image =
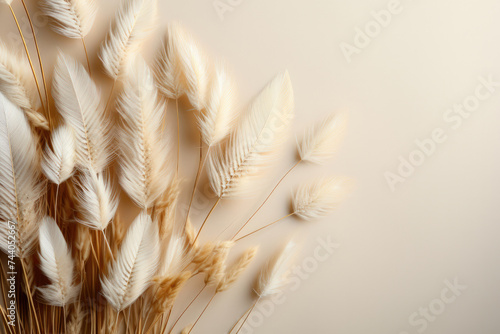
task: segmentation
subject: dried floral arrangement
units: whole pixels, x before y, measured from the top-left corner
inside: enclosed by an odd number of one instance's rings
[[[219,202],[227,198],[255,195],[255,186],[287,140],[294,107],[292,86],[287,72],[277,75],[241,113],[237,112],[233,80],[224,63],[211,61],[190,35],[178,23],[169,24],[162,48],[151,66],[140,56],[142,42],[155,30],[156,0],[122,0],[99,54],[102,67],[116,93],[103,98],[92,74],[84,38],[92,27],[97,10],[94,0],[41,0],[38,9],[51,19],[53,30],[66,37],[81,40],[87,62],[85,66],[61,51],[51,74],[44,66],[33,27],[35,54],[28,45],[16,15],[27,15],[31,24],[30,11],[23,0],[24,13],[15,13],[11,0],[0,0],[10,9],[25,48],[18,52],[0,42],[0,245],[7,259],[1,263],[1,315],[4,333],[157,333],[192,332],[210,302],[188,328],[177,328],[177,322],[196,297],[175,320],[170,318],[178,294],[193,276],[204,276],[203,290],[210,289],[214,297],[230,288],[250,264],[257,253],[257,247],[248,248],[233,263],[227,263],[228,254],[240,240],[263,230],[289,216],[312,220],[325,216],[344,199],[351,186],[350,179],[339,177],[318,179],[297,188],[293,195],[290,213],[283,218],[244,233],[245,229],[289,173],[301,163],[323,164],[335,153],[343,136],[347,118],[345,112],[332,115],[312,126],[298,139],[297,160],[262,201],[249,219],[241,223],[234,234],[224,239],[201,243],[199,236]],[[271,258],[256,280],[255,301],[228,333],[238,333],[258,301],[280,292],[286,284],[295,243],[290,240],[280,253]],[[179,173],[180,135],[178,100],[186,97],[196,117],[201,146],[198,170],[192,185]],[[204,172],[216,199],[203,221],[190,221],[190,210]],[[119,187],[142,212],[132,220],[119,215]],[[168,124],[165,115],[175,109],[178,124]],[[185,191],[191,195],[188,203],[181,203],[180,195]],[[8,280],[13,272],[17,273],[15,284]],[[124,220],[134,221],[127,227]]]

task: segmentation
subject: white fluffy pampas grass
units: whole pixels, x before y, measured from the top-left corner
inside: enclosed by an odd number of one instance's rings
[[[256,294],[261,298],[263,298],[271,296],[281,292],[288,282],[288,276],[290,272],[290,267],[295,251],[296,243],[292,240],[287,243],[285,247],[270,260],[268,262],[262,270],[259,276],[255,289]]]
[[[156,0],[123,0],[121,6],[116,14],[114,21],[104,43],[101,48],[99,56],[107,75],[116,80],[129,65],[134,56],[137,55],[142,44],[155,25],[156,7],[157,7]]]
[[[91,29],[96,17],[97,11],[97,7],[94,0],[43,0],[40,5],[43,12],[53,20],[54,30],[58,33],[69,38],[77,39],[81,39],[87,35]]]
[[[52,182],[59,185],[71,177],[73,174],[75,163],[75,158],[76,154],[75,149],[75,143],[73,130],[67,126],[63,125],[54,130],[51,136],[51,144],[52,148],[47,144],[42,162],[42,169],[46,177]]]
[[[39,202],[44,189],[40,181],[39,160],[35,138],[31,131],[27,119],[21,110],[15,106],[0,93],[0,219],[1,223],[0,236],[0,248],[8,254],[10,224],[15,224],[16,237],[14,242],[16,256],[24,258],[30,255],[36,245],[40,212]]]
[[[335,154],[345,134],[348,118],[347,112],[340,112],[329,116],[319,123],[308,128],[305,132],[302,139],[298,144],[298,150],[300,159],[303,161],[319,164],[323,164],[324,163]]]
[[[80,286],[73,284],[74,276],[74,262],[67,244],[62,233],[54,220],[49,217],[45,217],[42,222],[40,229],[40,253],[41,269],[48,278],[52,284],[38,288],[45,302],[55,306],[64,306],[74,301],[78,294]]]
[[[111,140],[110,124],[99,105],[100,101],[100,92],[82,65],[67,55],[60,53],[57,62],[54,73],[53,88],[53,95],[57,109],[63,118],[67,125],[71,127],[75,135],[77,162],[77,167],[88,169],[96,173],[102,172],[108,164],[111,158],[111,152],[110,148]]]
[[[320,218],[325,216],[337,207],[339,203],[343,201],[353,188],[353,181],[347,178],[341,177],[331,177],[316,180],[312,182],[299,186],[294,195],[292,201],[293,209],[293,213],[304,220],[311,220]]]
[[[116,311],[121,311],[133,303],[147,288],[157,268],[158,262],[158,235],[157,226],[152,222],[150,217],[146,213],[141,213],[132,224],[128,231],[115,261],[111,264],[107,275],[101,278],[102,288],[102,293]]]
[[[152,74],[144,60],[138,58],[125,83],[123,92],[118,99],[117,108],[121,118],[121,124],[119,135],[120,158],[119,162],[120,170],[120,183],[122,187],[138,206],[144,209],[152,207],[155,201],[167,188],[172,181],[173,172],[170,167],[174,166],[170,154],[171,149],[167,137],[162,129],[164,122],[164,104],[159,101]]]
[[[219,198],[230,196],[247,194],[252,191],[251,184],[263,169],[269,165],[277,149],[286,138],[286,133],[288,129],[288,125],[293,117],[294,102],[293,93],[288,71],[275,77],[251,104],[248,110],[241,118],[235,130],[231,135],[225,151],[215,150],[209,158],[208,173],[212,188]]]
[[[40,105],[40,103],[36,94],[36,89],[29,63],[25,55],[12,51],[0,40],[0,92],[14,104],[23,110],[33,126],[48,130],[48,123],[44,116],[37,111]]]
[[[208,147],[214,146],[225,138],[230,131],[236,118],[238,115],[235,109],[235,92],[234,83],[224,63],[220,62],[215,68],[207,100],[206,108],[201,114],[198,121],[202,138],[205,143]]]

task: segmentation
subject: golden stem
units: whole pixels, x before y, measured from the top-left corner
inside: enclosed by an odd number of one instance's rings
[[[30,303],[31,307],[35,320],[38,333],[41,333],[37,315],[35,309],[32,297],[30,283],[29,285],[29,280],[28,280],[25,268],[25,264],[24,260],[21,260],[21,265],[26,286],[28,293],[28,299]]]
[[[10,10],[15,22],[17,27],[24,46],[25,52],[27,56],[33,75],[37,89],[41,104],[42,108],[46,111],[42,96],[40,87],[36,74],[29,52],[25,39],[18,21],[12,6],[9,5]]]
[[[237,331],[236,334],[238,334],[243,327],[243,326],[252,312],[255,307],[260,299],[261,298],[257,299],[251,307],[247,312],[246,314],[247,314],[245,318],[240,326]],[[233,329],[231,329],[230,333]],[[239,320],[238,321],[239,323]]]
[[[177,127],[177,154],[176,171],[177,175],[176,173],[177,176],[179,172],[180,156],[180,121],[179,116],[178,99],[176,99],[176,109]]]
[[[49,129],[51,124],[50,119],[50,101],[49,97],[48,88],[46,81],[45,73],[43,65],[40,51],[36,35],[32,21],[28,9],[26,5],[25,0],[21,0],[22,3],[29,22],[30,28],[32,32],[33,37],[36,50],[39,63],[44,87],[47,106],[47,117],[49,124]]]
[[[206,283],[204,286],[198,293],[191,301],[179,316],[174,323],[171,329],[168,334],[171,334],[173,330],[178,322],[182,317],[185,313],[195,301],[201,294],[205,289],[207,287]],[[167,324],[168,326],[168,323]]]
[[[108,99],[107,100],[105,107],[103,112],[106,112],[110,103],[113,93],[116,82],[116,80],[114,80],[112,85],[111,88]]]
[[[205,165],[208,156],[210,152],[211,146],[209,147],[203,160],[203,144],[201,136],[200,137],[200,149],[199,164],[193,188],[186,215],[186,219],[184,225],[184,230],[186,227],[187,223],[194,198],[198,184],[200,179],[201,173]]]
[[[302,160],[299,160],[291,167],[277,183],[269,194],[257,209],[252,215],[242,226],[237,232],[233,235],[232,240],[239,234],[254,217],[265,204],[269,199],[271,196],[282,182],[298,165]]]
[[[207,221],[219,203],[221,199],[220,197],[219,197],[207,215],[198,232],[193,242],[193,245],[196,244],[196,240],[197,241],[200,234]]]
[[[275,224],[282,220],[291,216],[295,214],[295,212],[293,212],[276,220],[271,223],[264,226],[239,238],[233,241],[236,242],[237,242],[249,236]]]
[[[81,39],[83,46],[86,58],[88,68],[89,76],[92,76],[90,63],[87,49],[85,41],[86,40],[82,37]]]
[[[201,313],[198,317],[189,331],[188,334],[192,333],[191,332],[194,328],[209,306],[213,300],[217,293],[214,293],[213,295]]]

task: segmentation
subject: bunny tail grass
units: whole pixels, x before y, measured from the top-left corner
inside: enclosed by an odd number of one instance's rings
[[[317,124],[307,129],[304,134],[302,139],[298,144],[298,152],[301,160],[317,164],[323,164],[335,154],[344,136],[348,120],[348,116],[346,112],[339,112],[341,113],[331,115]]]
[[[114,216],[118,206],[118,196],[117,192],[113,187],[108,177],[102,173],[98,174],[89,171],[83,172],[77,185],[76,198],[79,215],[77,219],[78,222],[90,228],[104,231]]]
[[[314,220],[326,216],[340,204],[347,196],[351,191],[353,187],[353,182],[351,179],[343,177],[331,177],[317,180],[300,186],[293,195],[292,204],[293,213],[302,219],[307,220]]]
[[[119,159],[120,172],[119,177],[121,186],[138,206],[144,209],[152,207],[157,199],[165,192],[171,182],[174,174],[171,153],[170,144],[162,130],[164,111],[164,104],[159,102],[151,71],[142,58],[138,58],[125,83],[123,92],[118,100],[117,107],[122,123],[119,133],[120,161]]]
[[[156,10],[157,5],[155,0],[122,0],[121,6],[115,15],[115,19],[100,50],[99,56],[102,62],[106,74],[116,81],[122,72],[127,69],[130,61],[133,57],[139,53],[141,45],[153,28],[155,24]]]
[[[54,73],[53,88],[53,94],[57,109],[69,127],[71,127],[75,135],[77,163],[77,167],[88,169],[96,173],[102,172],[108,164],[111,159],[111,152],[110,148],[111,140],[110,122],[106,118],[103,112],[99,106],[100,98],[100,93],[95,84],[85,70],[83,66],[70,57],[60,53],[57,62]]]
[[[94,23],[97,12],[97,7],[94,0],[43,0],[40,5],[42,12],[52,20],[52,27],[55,32],[69,38],[76,39],[81,39],[89,33]]]
[[[211,186],[214,191],[219,198],[238,195],[246,195],[256,188],[249,185],[255,184],[257,174],[272,161],[271,156],[285,139],[288,126],[293,116],[293,93],[288,71],[277,76],[259,95],[251,105],[247,113],[243,115],[236,129],[231,135],[225,153],[222,153],[221,149],[214,149],[208,160],[208,174]]]
[[[101,277],[102,293],[107,300],[118,313],[132,304],[147,289],[156,270],[159,256],[158,249],[158,234],[156,224],[152,223],[151,219],[147,214],[143,212],[134,221],[128,231],[115,261],[110,264],[107,276]]]
[[[282,290],[286,285],[288,281],[288,276],[290,272],[290,267],[291,261],[295,253],[295,249],[296,245],[294,241],[289,241],[284,248],[269,261],[262,270],[260,274],[255,287],[255,291],[259,298],[265,298],[276,294],[282,291]]]
[[[223,63],[219,63],[216,67],[213,77],[206,107],[198,118],[198,122],[202,138],[206,145],[210,147],[220,142],[230,132],[237,115],[234,110],[235,108],[235,92],[233,80],[230,76],[226,67]]]
[[[71,252],[59,228],[54,220],[48,216],[43,219],[40,229],[40,252],[41,270],[49,279],[51,284],[47,286],[38,288],[45,302],[51,305],[62,307],[74,301],[80,290],[79,286],[73,285],[74,273],[74,262],[71,256]]]
[[[36,86],[32,77],[32,73],[29,69],[29,63],[25,55],[9,50],[5,44],[0,41],[0,92],[14,104],[24,111],[32,126],[46,130],[50,128],[47,120],[43,114],[37,111],[40,104],[36,95]]]
[[[44,175],[52,182],[59,185],[65,181],[73,175],[75,163],[75,143],[73,131],[68,126],[62,125],[53,131],[51,135],[51,149],[47,143],[47,145],[44,152],[43,159],[41,164]]]
[[[18,257],[25,258],[31,254],[35,247],[38,234],[38,224],[41,214],[40,201],[44,188],[40,182],[39,159],[37,152],[37,145],[26,118],[22,111],[0,94],[0,196],[2,200],[0,204],[0,217],[1,225],[0,234],[1,250],[8,254],[9,224],[16,224],[16,235],[15,252]]]

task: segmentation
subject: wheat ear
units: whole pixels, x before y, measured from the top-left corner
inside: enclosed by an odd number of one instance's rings
[[[259,247],[251,247],[243,253],[233,265],[227,269],[222,279],[218,283],[216,289],[216,293],[222,292],[228,289],[241,275],[247,268],[251,263],[256,255]]]

